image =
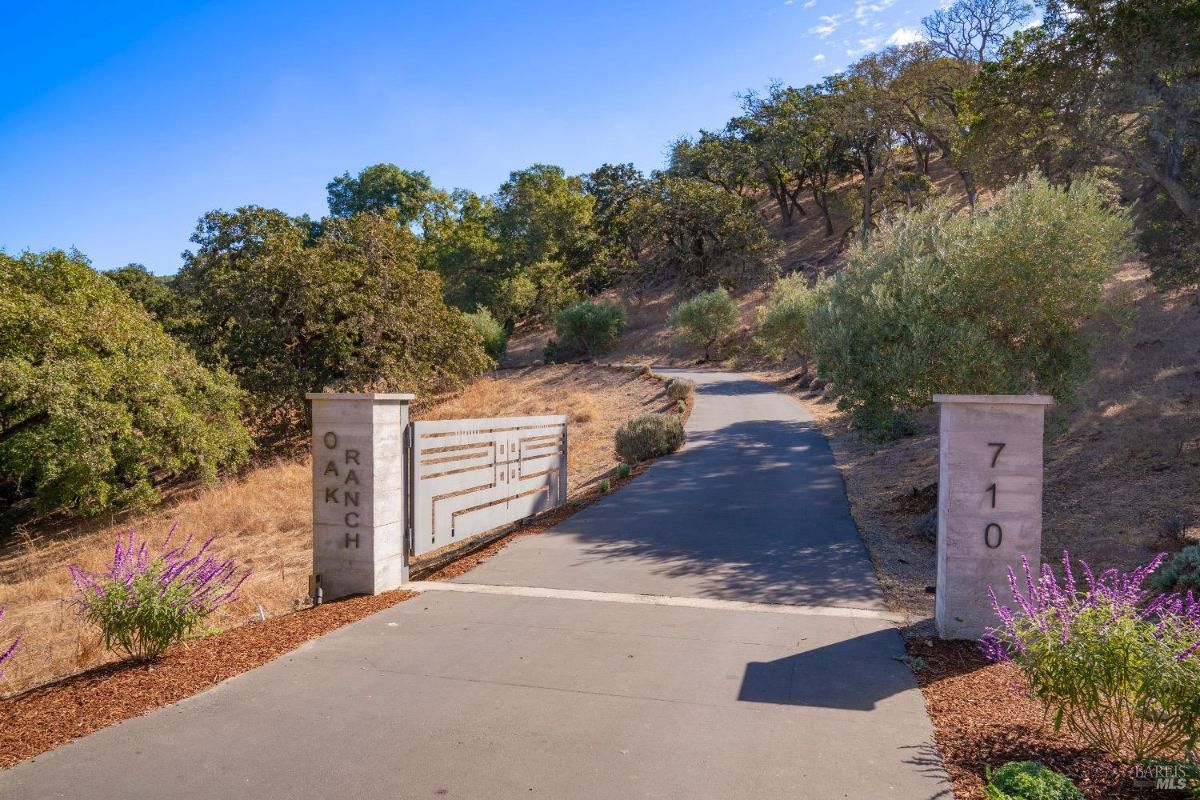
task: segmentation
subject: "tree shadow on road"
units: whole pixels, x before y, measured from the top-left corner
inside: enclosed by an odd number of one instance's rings
[[[698,580],[703,596],[758,602],[882,608],[881,593],[865,549],[849,512],[843,483],[824,438],[813,424],[795,421],[761,420],[734,423],[713,431],[693,433],[684,451],[658,461],[638,480],[557,527],[553,533],[570,534],[584,543],[588,561],[621,559],[645,562],[655,575]],[[763,385],[752,380],[705,386],[704,391],[746,383],[760,393]]]

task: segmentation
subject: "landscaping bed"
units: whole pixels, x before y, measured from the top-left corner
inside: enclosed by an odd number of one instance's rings
[[[151,663],[121,662],[104,666],[0,701],[0,768],[5,768],[103,728],[185,699],[241,673],[259,667],[313,639],[417,595],[412,591],[397,590],[374,596],[354,597],[255,623],[247,624],[220,634],[192,640],[175,647]]]
[[[958,800],[984,798],[985,770],[1012,761],[1037,761],[1070,777],[1089,800],[1124,800],[1128,798],[1181,798],[1183,793],[1136,788],[1131,768],[1110,756],[1084,745],[1064,729],[1056,734],[1038,702],[1031,698],[1019,669],[1011,663],[995,664],[987,661],[974,642],[946,641],[924,636],[908,638],[908,652],[935,731],[935,740]]]

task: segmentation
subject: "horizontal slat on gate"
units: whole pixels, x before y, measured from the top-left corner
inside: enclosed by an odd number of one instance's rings
[[[564,416],[526,417],[423,421],[412,423],[412,552],[416,556],[557,506],[566,498],[567,422]]]

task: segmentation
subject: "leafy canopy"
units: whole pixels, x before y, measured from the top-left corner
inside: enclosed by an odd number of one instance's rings
[[[944,201],[901,216],[851,253],[845,270],[819,286],[820,295],[806,328],[817,369],[858,426],[883,436],[903,430],[936,393],[1003,394],[1042,391],[1066,402],[1088,370],[1090,339],[1084,324],[1102,307],[1104,279],[1130,252],[1131,223],[1128,214],[1112,206],[1098,181],[1082,177],[1067,190],[1056,188],[1040,177],[1029,177],[1004,190],[986,212],[955,215]]]
[[[330,388],[348,391],[413,391],[426,394],[459,385],[464,377],[477,374],[492,366],[481,339],[464,314],[444,304],[439,276],[418,266],[419,242],[408,228],[396,225],[395,217],[366,214],[327,220],[315,236],[310,226],[274,210],[248,206],[231,213],[215,211],[203,216],[192,239],[197,250],[185,254],[185,266],[179,275],[180,288],[195,300],[199,322],[191,334],[197,350],[212,362],[226,365],[252,396],[250,413],[263,434],[286,435],[302,430],[306,423],[305,393]]]
[[[703,347],[705,361],[710,358],[714,346],[736,329],[739,319],[737,305],[724,287],[698,295],[679,304],[670,315],[668,322],[677,336],[687,342]]]
[[[590,359],[612,347],[618,340],[626,324],[626,316],[620,304],[612,300],[587,301],[583,299],[565,308],[556,316],[555,335],[560,342],[583,350]]]
[[[220,470],[245,463],[252,443],[238,416],[242,394],[228,373],[203,368],[188,350],[165,333],[160,325],[115,283],[95,272],[81,254],[55,250],[12,257],[0,252],[0,494],[8,504],[31,497],[41,511],[61,510],[79,517],[156,501],[161,482],[181,478],[213,479]]]
[[[424,172],[404,170],[393,164],[381,163],[362,169],[356,177],[346,173],[333,179],[327,186],[329,211],[332,217],[349,217],[366,212],[380,214],[393,210],[399,224],[407,224],[418,219],[433,194],[431,181]]]

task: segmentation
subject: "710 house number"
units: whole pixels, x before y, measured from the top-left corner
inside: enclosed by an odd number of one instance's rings
[[[1001,546],[1003,539],[1003,528],[997,523],[993,522],[986,525],[984,533],[984,541],[987,548],[996,549]],[[997,465],[998,460],[1006,445],[1002,442],[989,442],[987,446],[993,449],[990,467],[994,469]],[[984,492],[990,494],[991,508],[996,509],[997,485],[994,480]]]

